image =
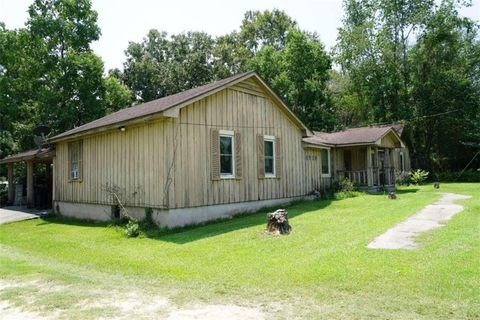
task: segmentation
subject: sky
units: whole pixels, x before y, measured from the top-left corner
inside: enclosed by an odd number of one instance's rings
[[[92,44],[92,48],[104,61],[106,70],[116,67],[120,69],[125,58],[124,51],[130,41],[140,42],[150,29],[156,29],[174,34],[186,31],[203,31],[213,35],[221,35],[239,29],[244,13],[249,10],[281,9],[297,21],[301,29],[313,32],[317,32],[328,49],[334,45],[337,37],[337,30],[341,25],[341,20],[343,15],[342,0],[242,0],[238,1],[204,0],[193,1],[181,0],[93,0],[93,7],[98,13],[98,23],[102,32],[100,39]],[[23,27],[28,17],[27,10],[33,0],[0,0],[0,20],[10,29]],[[473,6],[462,10],[461,14],[480,22],[480,0],[473,0]]]

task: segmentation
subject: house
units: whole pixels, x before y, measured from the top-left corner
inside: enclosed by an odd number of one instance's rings
[[[264,81],[255,73],[249,72],[122,110],[53,137],[49,141],[55,148],[30,154],[27,160],[17,155],[3,159],[0,163],[9,163],[9,183],[14,162],[26,161],[28,169],[39,159],[53,162],[52,198],[54,210],[64,215],[99,220],[109,220],[119,214],[119,202],[127,208],[131,216],[142,218],[147,210],[152,210],[155,221],[161,226],[172,227],[201,222],[270,206],[278,206],[309,195],[315,190],[323,191],[336,179],[347,177],[368,187],[393,186],[392,165],[403,163],[405,171],[408,155],[401,140],[398,131],[392,127],[351,129],[335,133],[314,133],[302,123]],[[27,177],[27,199],[32,199],[33,169],[29,169]],[[393,160],[396,151],[401,153],[404,160]]]

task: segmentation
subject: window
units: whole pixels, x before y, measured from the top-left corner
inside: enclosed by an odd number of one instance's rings
[[[401,172],[404,172],[405,171],[405,167],[404,158],[403,152],[400,152],[399,156],[400,158],[400,166]]]
[[[220,133],[220,176],[223,178],[233,178],[235,174],[234,165],[235,160],[234,159],[234,135],[233,131],[225,131],[221,130]]]
[[[321,172],[322,176],[326,177],[330,177],[330,150],[326,149],[322,149],[321,152]]]
[[[264,136],[264,159],[265,177],[275,177],[275,145],[274,140],[275,142],[275,137],[271,136]]]
[[[68,147],[69,151],[69,176],[70,180],[77,180],[81,179],[82,169],[82,158],[83,154],[82,145],[82,141],[77,141],[69,143]]]

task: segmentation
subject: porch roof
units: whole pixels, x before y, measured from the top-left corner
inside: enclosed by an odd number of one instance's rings
[[[50,147],[46,147],[48,148],[33,149],[12,155],[0,160],[0,164],[8,163],[17,162],[36,159],[41,160],[52,158],[55,154],[55,150]]]
[[[302,139],[307,143],[322,145],[331,145],[339,147],[343,146],[360,145],[370,145],[375,144],[391,131],[401,143],[397,128],[390,126],[383,126],[381,127],[367,127],[353,128],[331,133],[321,132],[314,132],[314,136]]]

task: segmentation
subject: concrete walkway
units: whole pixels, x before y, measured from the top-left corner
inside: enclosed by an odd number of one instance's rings
[[[8,207],[0,208],[0,224],[31,219],[35,219],[42,215],[47,214],[47,210],[42,210],[44,211],[33,209],[29,209],[22,207],[10,206],[12,207]]]
[[[406,220],[398,224],[381,235],[376,238],[366,246],[369,248],[376,249],[415,249],[417,245],[414,240],[416,236],[424,232],[441,227],[456,214],[463,210],[463,206],[453,202],[457,200],[470,198],[470,196],[450,193],[445,193],[441,199],[427,206],[417,213]]]

